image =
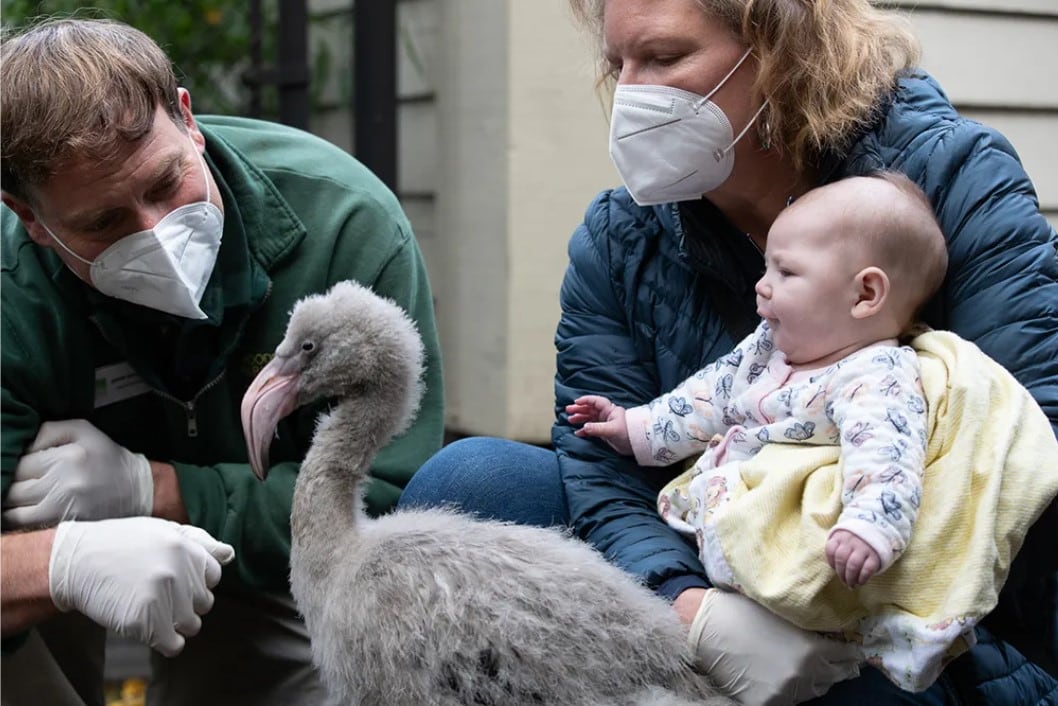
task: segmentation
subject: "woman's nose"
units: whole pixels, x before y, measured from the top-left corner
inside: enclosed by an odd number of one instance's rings
[[[625,62],[619,71],[617,77],[617,85],[636,85],[642,83],[641,77],[638,76],[638,72],[632,62]]]

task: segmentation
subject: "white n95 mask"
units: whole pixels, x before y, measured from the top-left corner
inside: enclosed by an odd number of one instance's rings
[[[76,259],[90,266],[90,281],[96,289],[106,295],[168,313],[192,319],[207,319],[199,304],[215,265],[223,232],[223,214],[210,200],[210,182],[204,159],[199,153],[206,184],[206,199],[176,208],[167,214],[151,229],[128,235],[115,242],[91,261],[74,253],[41,221],[41,225],[62,248]]]
[[[610,133],[610,155],[630,195],[641,206],[697,199],[721,185],[729,176],[733,167],[733,149],[766,106],[764,102],[736,138],[724,111],[710,99],[729,79],[751,53],[748,48],[736,64],[714,89],[704,96],[672,87],[656,85],[618,85],[615,91]]]

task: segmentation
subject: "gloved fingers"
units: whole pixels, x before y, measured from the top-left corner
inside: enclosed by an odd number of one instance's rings
[[[860,663],[843,662],[828,664],[825,668],[821,669],[813,675],[815,678],[811,686],[811,693],[807,694],[802,698],[798,696],[794,703],[822,696],[827,693],[832,686],[839,682],[858,677],[860,673]]]
[[[42,424],[35,439],[27,451],[32,452],[73,443],[79,440],[88,429],[95,431],[95,427],[85,420],[78,419],[76,420],[69,420],[46,422]]]
[[[22,456],[16,466],[14,477],[15,481],[30,480],[42,480],[53,479],[52,484],[68,480],[68,476],[73,475],[70,471],[84,471],[88,464],[88,458],[85,449],[77,445],[66,444],[30,452]],[[57,474],[54,469],[61,469]]]
[[[209,551],[211,547],[230,547],[213,539],[209,534],[199,528],[188,525],[177,525],[177,529],[186,541],[184,547],[185,554],[182,579],[174,588],[178,592],[174,599],[174,607],[178,629],[186,636],[195,635],[201,627],[200,615],[207,613],[213,607],[214,597],[210,589],[218,583],[222,574],[221,564]]]
[[[808,632],[818,643],[815,649],[815,653],[821,662],[837,665],[855,665],[857,669],[863,658],[860,648],[854,643],[836,639],[830,639]]]
[[[811,675],[811,684],[800,684],[809,690],[808,693],[796,695],[795,703],[824,695],[835,683],[858,677],[864,660],[860,648],[852,643],[821,638],[828,645],[822,646],[817,654],[818,658],[812,666],[803,671]]]
[[[152,581],[155,590],[153,597],[142,606],[138,616],[126,623],[131,637],[139,639],[166,657],[174,657],[182,650],[186,642],[184,636],[179,633],[176,627],[178,621],[179,609],[177,603],[180,593],[177,581],[170,578]]]
[[[191,581],[189,589],[191,594],[191,604],[195,613],[200,616],[205,614],[213,607],[214,597],[210,589],[219,582],[222,572],[220,563],[210,554],[199,546],[193,546],[193,557],[191,562],[190,575]]]
[[[7,497],[2,501],[5,509],[33,506],[37,505],[44,500],[47,496],[52,484],[48,482],[44,482],[40,479],[32,479],[28,480],[16,480],[9,488]]]
[[[201,628],[201,619],[195,609],[195,604],[200,601],[199,593],[204,589],[202,577],[202,563],[209,558],[202,549],[191,545],[181,564],[177,574],[164,582],[165,599],[161,603],[170,607],[169,614],[170,622],[177,632],[184,636],[192,636],[198,633]]]
[[[193,608],[196,614],[200,616],[204,615],[212,609],[215,599],[212,591],[204,585],[198,585],[196,581],[196,587],[193,598]]]
[[[767,702],[769,705],[798,704],[822,696],[828,692],[832,686],[838,682],[857,677],[860,672],[859,650],[855,650],[856,659],[835,661],[819,660],[811,666],[796,672],[809,678],[797,678],[792,680],[786,689],[782,689],[782,694]]]
[[[206,588],[213,589],[219,582],[222,576],[222,568],[221,564],[213,555],[209,555],[205,567],[204,576]]]
[[[174,657],[180,653],[186,644],[185,638],[170,624],[167,629],[163,626],[156,632],[148,642],[149,646],[155,649],[164,656],[169,657]]]
[[[15,500],[20,503],[18,507],[7,507],[7,501],[2,514],[3,520],[7,526],[16,529],[53,526],[65,520],[73,520],[78,519],[73,499],[62,493],[46,494],[39,502],[22,504],[23,498],[18,496]]]
[[[187,602],[187,608],[181,608],[180,613],[174,615],[173,625],[176,631],[181,635],[187,637],[191,637],[195,635],[200,631],[202,624],[201,617],[191,607],[190,602]]]
[[[35,451],[29,451],[20,458],[16,466],[13,478],[16,482],[42,479],[61,457],[56,452],[60,449],[52,448]]]
[[[202,547],[220,564],[226,564],[233,560],[235,555],[233,547],[214,538],[203,529],[190,525],[179,525],[178,531]],[[215,573],[207,567],[207,582],[210,587],[215,586],[220,579],[219,565]]]
[[[834,683],[858,676],[860,672],[860,668],[864,661],[862,654],[856,646],[849,644],[850,649],[842,652],[840,657],[833,655],[828,659],[820,660],[812,670],[819,678],[820,682]]]
[[[74,498],[79,486],[76,478],[71,482],[60,472],[49,472],[71,461],[75,463],[83,456],[81,450],[65,446],[39,451],[23,456],[16,467],[14,480],[3,503],[3,520],[12,527],[19,528],[34,526],[51,525],[66,519],[77,519]]]
[[[44,527],[55,523],[55,514],[47,508],[40,505],[32,505],[3,510],[2,516],[5,525],[14,529],[21,529],[33,527]]]

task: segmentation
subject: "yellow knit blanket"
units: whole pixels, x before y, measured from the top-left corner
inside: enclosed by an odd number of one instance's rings
[[[738,590],[795,624],[810,630],[841,633],[862,644],[865,657],[905,690],[927,689],[950,659],[973,645],[973,625],[994,608],[1013,559],[1028,529],[1058,492],[1058,441],[1045,415],[1024,387],[974,345],[948,332],[929,332],[914,338],[928,410],[928,443],[921,509],[906,552],[890,569],[854,591],[843,585],[824,559],[826,536],[840,514],[843,481],[838,447],[771,443],[740,468],[742,487],[729,488],[731,500],[716,514],[714,532]],[[693,470],[676,478],[662,492],[662,496],[685,492]]]

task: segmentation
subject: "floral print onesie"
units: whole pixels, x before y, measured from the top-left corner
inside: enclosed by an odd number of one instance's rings
[[[793,370],[782,352],[775,349],[769,325],[764,321],[729,354],[689,378],[674,390],[642,406],[627,410],[627,424],[635,458],[640,465],[664,466],[699,453],[690,485],[659,498],[659,509],[670,526],[698,536],[703,561],[712,581],[718,585],[729,583],[725,563],[709,539],[710,517],[723,507],[740,462],[753,456],[767,443],[840,445],[844,472],[843,511],[831,532],[841,528],[856,534],[878,552],[884,572],[907,546],[920,503],[926,447],[926,410],[915,352],[909,346],[870,345],[827,367],[803,371]]]

